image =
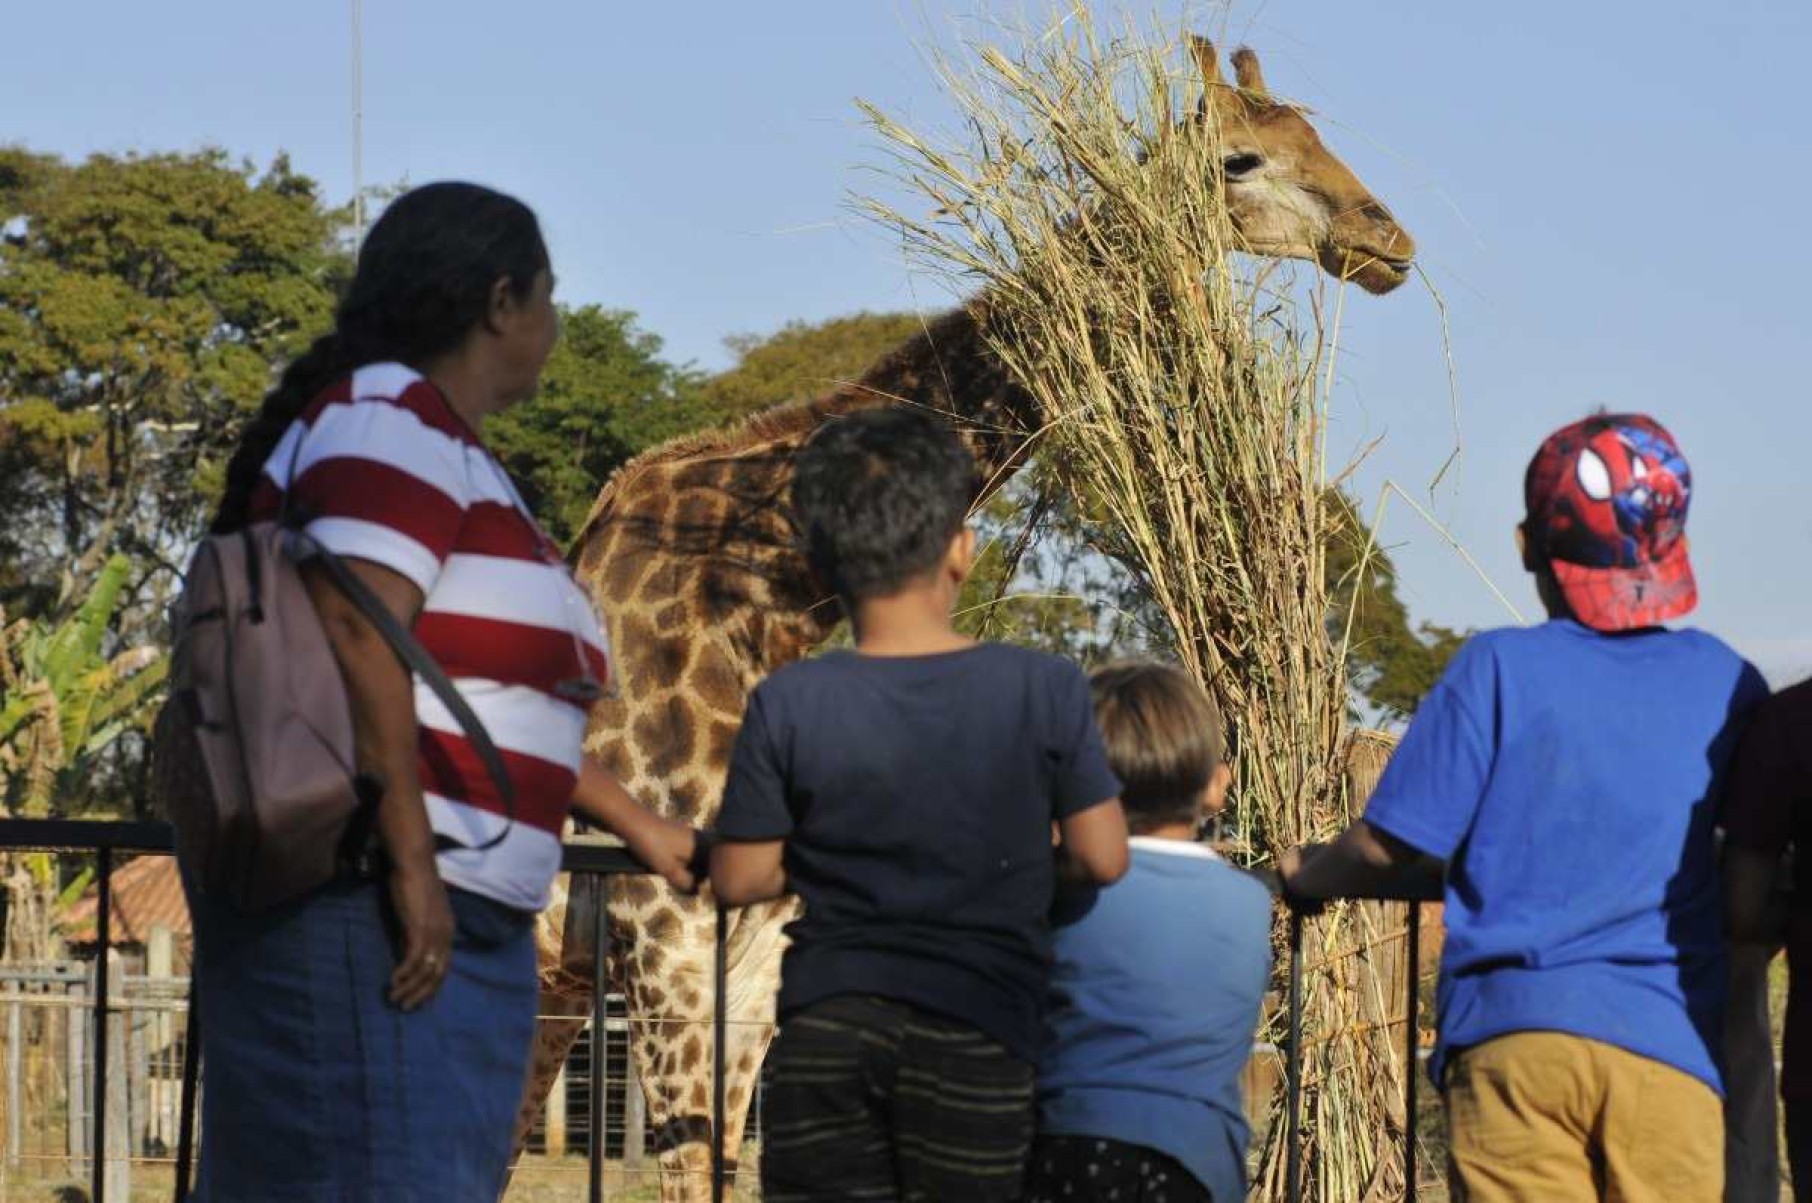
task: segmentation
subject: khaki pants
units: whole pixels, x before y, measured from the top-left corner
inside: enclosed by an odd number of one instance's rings
[[[1448,1068],[1445,1094],[1449,1129],[1451,1187],[1456,1203],[1721,1203],[1724,1176],[1722,1108],[1718,1094],[1699,1080],[1672,1067],[1599,1042],[1560,1033],[1521,1032],[1489,1040],[1460,1054]]]

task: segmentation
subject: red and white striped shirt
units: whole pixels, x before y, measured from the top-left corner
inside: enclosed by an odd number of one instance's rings
[[[295,494],[311,535],[332,552],[381,564],[414,581],[426,598],[414,633],[451,679],[501,753],[516,793],[516,824],[496,847],[475,851],[504,828],[506,808],[485,768],[451,714],[418,679],[414,690],[420,733],[420,772],[432,828],[463,846],[440,853],[439,869],[446,882],[525,910],[544,908],[561,858],[560,836],[579,769],[587,704],[573,698],[573,682],[609,683],[608,646],[591,605],[497,463],[433,384],[403,364],[365,366],[324,391],[293,424],[268,460],[251,508],[254,520],[277,516],[293,459]]]

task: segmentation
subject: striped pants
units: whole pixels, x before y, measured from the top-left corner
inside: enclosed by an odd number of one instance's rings
[[[864,994],[831,998],[787,1017],[770,1060],[770,1080],[765,1096],[761,1176],[764,1203],[822,1203],[871,1200],[919,1203],[1011,1201],[1019,1197],[1033,1128],[1032,1068],[972,1027],[890,1000]]]

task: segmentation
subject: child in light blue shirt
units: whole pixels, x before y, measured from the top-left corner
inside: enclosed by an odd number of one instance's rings
[[[1264,885],[1195,840],[1202,817],[1222,809],[1230,779],[1219,715],[1202,690],[1176,667],[1152,664],[1123,664],[1100,669],[1090,678],[1096,712],[1133,836],[1130,871],[1113,887],[1061,901],[1054,929],[1054,960],[1047,1014],[1047,1040],[1038,1066],[1038,1134],[1029,1169],[1028,1203],[1140,1200],[1146,1203],[1234,1203],[1245,1198],[1244,1163],[1249,1136],[1240,1084],[1269,978],[1271,897]]]

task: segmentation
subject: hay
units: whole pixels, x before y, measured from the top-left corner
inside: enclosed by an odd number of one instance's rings
[[[933,61],[965,125],[961,136],[940,143],[865,105],[920,216],[878,199],[862,202],[922,263],[967,290],[992,347],[1036,402],[1045,422],[1039,449],[1096,521],[1098,546],[1134,574],[1169,623],[1179,661],[1212,691],[1229,721],[1236,751],[1237,821],[1257,863],[1298,842],[1329,838],[1349,817],[1345,722],[1349,701],[1342,649],[1330,636],[1323,554],[1338,518],[1327,502],[1324,368],[1331,357],[1319,318],[1267,283],[1273,266],[1243,259],[1217,186],[1215,137],[1185,119],[1202,87],[1183,42],[1105,36],[1080,9],[1049,28],[1020,30],[1007,48],[982,47],[966,68],[945,55]],[[1401,911],[1346,906],[1313,925],[1306,957],[1306,1198],[1345,1203],[1401,1192],[1401,990],[1386,932],[1401,931]],[[1271,1123],[1254,1186],[1260,1197],[1282,1198],[1282,1124]]]

